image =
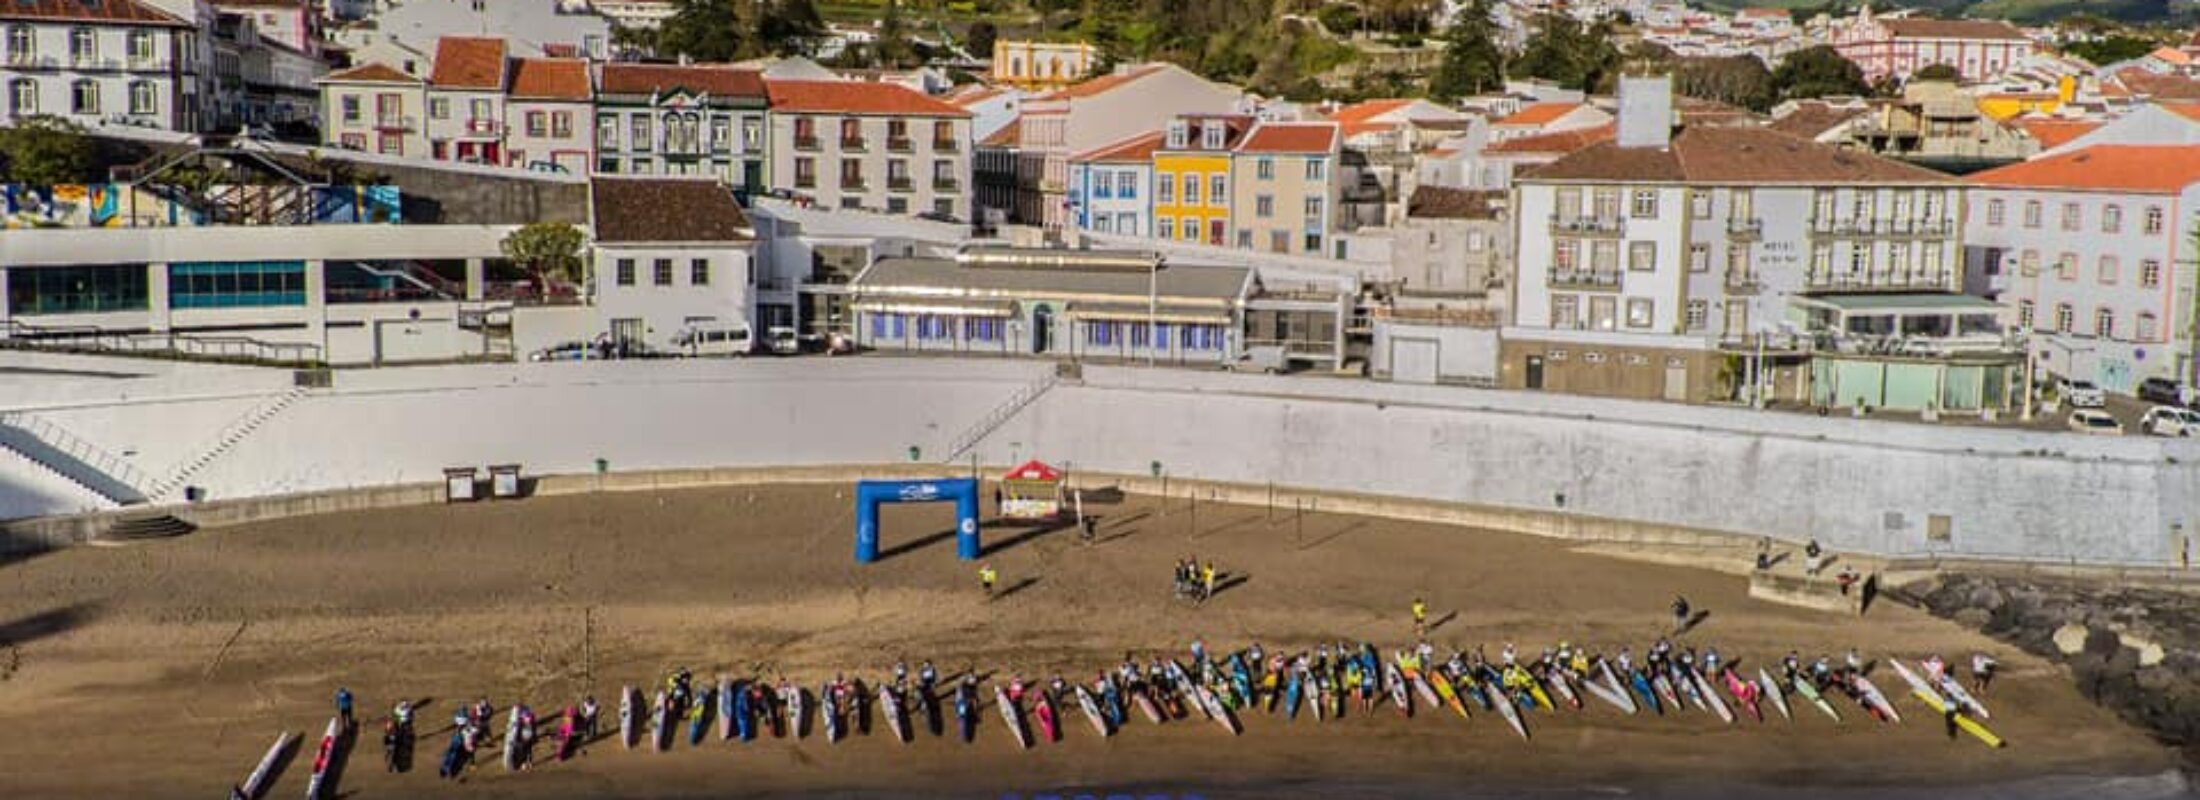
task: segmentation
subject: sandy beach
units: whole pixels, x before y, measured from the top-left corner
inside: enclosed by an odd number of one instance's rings
[[[955,560],[951,506],[888,507],[879,564],[854,564],[848,487],[788,486],[588,495],[354,513],[227,528],[123,548],[82,547],[0,565],[0,750],[0,797],[222,797],[281,731],[320,732],[338,685],[357,693],[366,728],[338,781],[339,796],[539,798],[789,796],[1029,797],[1056,790],[1182,797],[1712,795],[1877,796],[1898,786],[2002,785],[2000,796],[2142,795],[2169,787],[2177,756],[2083,699],[2058,668],[1914,610],[1883,602],[1862,619],[1748,601],[1743,579],[1720,571],[1616,559],[1538,539],[1418,523],[1172,501],[1165,509],[1143,496],[1087,507],[1102,519],[1094,546],[1070,532],[990,526],[985,536],[1005,594],[988,601],[972,564]],[[1130,652],[1179,651],[1196,636],[1218,650],[1257,641],[1272,651],[1343,638],[1400,646],[1412,640],[1408,603],[1426,597],[1438,648],[1514,643],[1531,652],[1563,639],[1609,652],[1626,643],[1640,653],[1667,623],[1666,606],[1677,592],[1712,614],[1681,641],[1761,665],[1796,647],[1809,656],[1857,647],[1869,658],[1994,653],[2006,667],[1989,700],[2005,751],[1949,738],[1914,698],[1898,702],[1911,724],[1872,725],[1844,701],[1840,725],[1799,707],[1796,719],[1724,725],[1705,713],[1627,717],[1607,706],[1532,715],[1533,741],[1522,742],[1493,715],[1361,713],[1322,723],[1247,713],[1242,738],[1196,720],[1153,726],[1139,719],[1102,741],[1072,712],[1061,742],[1019,752],[989,713],[974,744],[923,735],[904,745],[878,731],[830,746],[819,737],[707,743],[655,754],[598,741],[580,759],[507,774],[486,752],[462,785],[438,781],[434,768],[456,706],[485,695],[501,709],[519,699],[547,714],[591,692],[612,709],[621,683],[650,684],[680,665],[698,675],[786,676],[811,688],[838,672],[877,680],[897,658],[932,658],[944,673],[1086,678]],[[387,775],[374,729],[397,699],[424,700],[415,770]],[[1193,553],[1225,571],[1224,590],[1203,608],[1170,597],[1170,562]],[[267,796],[301,796],[312,758],[310,741]]]

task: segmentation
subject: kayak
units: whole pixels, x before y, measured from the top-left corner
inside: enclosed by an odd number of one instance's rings
[[[890,730],[895,738],[904,744],[909,743],[910,738],[901,703],[889,685],[882,685],[876,690],[881,712],[885,717]]]
[[[1938,687],[1943,695],[1957,702],[1964,711],[1981,719],[1991,719],[1990,712],[1980,703],[1951,675],[1945,673],[1939,677]]]
[[[1700,673],[1692,672],[1688,676],[1699,693],[1704,703],[1726,723],[1731,724],[1736,720],[1732,712],[1709,683]]]
[[[1578,710],[1582,707],[1582,702],[1572,686],[1572,682],[1563,671],[1553,668],[1546,672],[1546,677],[1543,682],[1547,684],[1570,706]]]
[[[1082,685],[1073,687],[1076,698],[1084,714],[1097,733],[1104,738],[1108,737],[1112,732],[1107,721],[1103,716],[1091,693]]]
[[[722,675],[718,684],[719,712],[721,740],[731,740],[734,736],[736,727],[734,723],[735,715],[734,702],[736,689],[730,678]]]
[[[1902,722],[1899,714],[1880,690],[1863,676],[1859,675],[1854,678],[1854,682],[1859,691],[1863,694],[1866,703],[1878,710],[1887,720],[1896,723]]]
[[[783,701],[786,707],[789,725],[795,738],[800,739],[806,737],[806,716],[804,706],[803,690],[797,686],[789,685],[783,688],[784,697]]]
[[[1664,706],[1648,678],[1639,670],[1631,670],[1630,675],[1630,682],[1635,692],[1640,698],[1642,703],[1661,716],[1664,714]]]
[[[1614,690],[1595,680],[1583,680],[1581,684],[1582,688],[1592,695],[1627,714],[1636,714],[1636,709],[1624,690]]]
[[[641,717],[639,706],[639,692],[630,685],[622,687],[620,704],[621,738],[625,748],[630,749],[636,746],[640,735]]]
[[[1766,669],[1760,667],[1758,674],[1758,680],[1762,694],[1772,699],[1774,708],[1786,719],[1792,723],[1792,714],[1788,703],[1779,685]]]
[[[1199,704],[1206,708],[1212,718],[1233,736],[1241,733],[1241,728],[1238,721],[1221,702],[1215,692],[1204,687],[1197,687]]]
[[[1629,690],[1619,679],[1611,668],[1609,663],[1600,659],[1598,665],[1601,677],[1606,681],[1607,689],[1622,701],[1625,709],[1628,714],[1638,713],[1639,707]]]
[[[1303,688],[1301,675],[1293,669],[1285,684],[1283,710],[1287,720],[1295,720],[1301,700]]]
[[[1041,691],[1033,709],[1034,716],[1038,722],[1043,737],[1050,742],[1059,742],[1061,737],[1057,722],[1056,712],[1052,701],[1045,692]]]
[[[1734,669],[1721,670],[1729,692],[1746,713],[1761,724],[1765,719],[1757,701],[1759,690],[1755,684],[1742,678]]]
[[[1840,717],[1832,705],[1823,695],[1810,678],[1799,676],[1790,682],[1798,693],[1836,722],[1840,722]]]
[[[1662,698],[1665,706],[1671,708],[1677,713],[1686,710],[1686,707],[1681,701],[1672,683],[1665,674],[1660,673],[1651,675],[1650,681],[1657,695]]]
[[[829,682],[820,687],[820,710],[826,729],[826,734],[829,743],[836,743],[842,737],[840,701],[836,694],[835,687]]]
[[[996,686],[996,703],[1006,727],[1012,734],[1016,740],[1020,749],[1029,749],[1032,744],[1029,733],[1022,723],[1020,712],[1016,704],[1009,696],[1004,687]]]
[[[1958,711],[1954,716],[1958,728],[1972,735],[1990,748],[2000,748],[2006,746],[2006,742],[1982,724],[1968,715]],[[1946,715],[1947,707],[1943,698],[1920,687],[1913,687],[1913,693],[1937,713]]]
[[[1407,681],[1413,688],[1424,704],[1432,709],[1440,707],[1444,704],[1437,693],[1419,670],[1415,669],[1406,669],[1403,673]]]
[[[677,724],[677,720],[670,719],[669,699],[663,690],[659,690],[655,696],[654,708],[651,718],[654,750],[663,751],[669,749],[672,726]]]
[[[1434,687],[1435,692],[1441,701],[1440,705],[1451,708],[1463,719],[1471,719],[1468,711],[1449,678],[1440,673],[1435,674]],[[1420,685],[1426,687],[1430,682],[1423,679]]]
[[[1411,703],[1403,678],[1395,665],[1386,665],[1384,673],[1384,683],[1393,702],[1402,716],[1411,718]]]
[[[1522,716],[1510,696],[1505,693],[1502,687],[1493,682],[1484,680],[1484,689],[1490,695],[1494,704],[1506,721],[1523,740],[1527,740],[1529,735]]]

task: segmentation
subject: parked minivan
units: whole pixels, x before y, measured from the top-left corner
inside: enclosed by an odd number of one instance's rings
[[[2188,391],[2175,380],[2159,377],[2150,377],[2142,381],[2137,389],[2137,395],[2140,399],[2159,404],[2183,406],[2193,405],[2193,398],[2188,397]]]
[[[721,326],[699,325],[683,329],[674,336],[672,342],[675,350],[689,356],[736,356],[752,354],[755,348],[755,341],[752,330],[744,325],[725,325]]]

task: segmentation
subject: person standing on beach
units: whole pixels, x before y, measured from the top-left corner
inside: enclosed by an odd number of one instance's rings
[[[1206,562],[1201,569],[1201,602],[1203,603],[1213,596],[1215,589],[1216,571],[1214,565],[1210,562]]]
[[[1689,603],[1684,596],[1676,595],[1671,607],[1674,618],[1674,631],[1676,635],[1684,631],[1689,620],[1691,608]]]
[[[979,576],[984,592],[990,599],[994,594],[994,589],[998,579],[998,572],[988,563],[981,566],[979,570]]]
[[[1981,695],[1986,694],[1995,672],[1998,667],[1998,662],[1989,655],[1982,652],[1973,654],[1971,667],[1972,675],[1977,693]]]
[[[354,699],[352,693],[345,687],[340,687],[335,694],[335,703],[337,714],[341,719],[343,727],[348,731],[355,726],[353,711]]]
[[[1427,608],[1423,599],[1417,596],[1412,602],[1411,611],[1416,637],[1426,637],[1426,622]]]

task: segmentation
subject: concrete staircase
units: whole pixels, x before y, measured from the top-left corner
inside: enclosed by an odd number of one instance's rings
[[[954,463],[1006,422],[1057,385],[1062,376],[1057,372],[1021,387],[1006,400],[990,411],[976,423],[952,440],[941,463]]]
[[[211,443],[199,449],[197,454],[173,468],[168,476],[152,484],[147,493],[152,498],[166,497],[182,489],[191,478],[276,416],[306,395],[308,388],[294,387],[253,409],[224,428]]]
[[[119,506],[143,504],[153,495],[141,488],[146,485],[145,476],[125,460],[46,420],[23,413],[11,412],[0,415],[0,446],[13,452]]]
[[[150,514],[118,518],[103,532],[92,539],[93,544],[121,544],[182,536],[196,530],[196,525],[168,514]]]

